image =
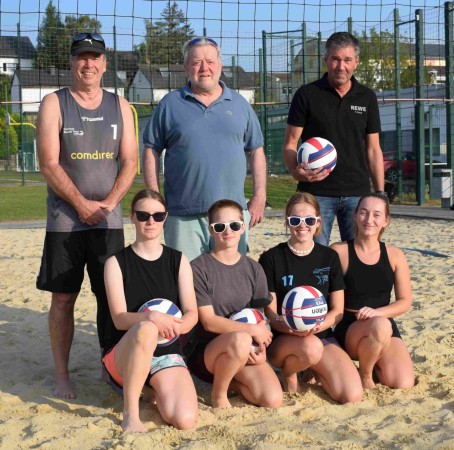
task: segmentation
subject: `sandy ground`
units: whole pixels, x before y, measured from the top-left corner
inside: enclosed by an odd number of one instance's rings
[[[368,391],[362,403],[342,405],[332,402],[318,386],[306,385],[302,394],[286,395],[283,408],[275,410],[262,409],[246,404],[239,396],[231,399],[234,406],[232,410],[212,410],[209,400],[209,385],[196,381],[199,398],[200,416],[197,428],[189,431],[177,431],[163,422],[156,410],[147,400],[147,391],[141,404],[141,418],[150,432],[143,435],[123,435],[119,426],[123,399],[108,385],[99,380],[100,366],[95,324],[95,302],[86,281],[76,305],[76,331],[71,357],[71,372],[78,389],[78,398],[73,401],[64,401],[53,398],[51,392],[53,381],[47,322],[49,294],[35,290],[35,279],[39,266],[45,229],[0,229],[0,280],[1,301],[0,306],[0,448],[9,449],[175,449],[295,449],[303,447],[307,449],[454,449],[454,369],[453,358],[454,336],[452,321],[454,298],[453,282],[454,278],[453,263],[454,251],[453,222],[405,219],[394,219],[384,239],[404,249],[412,271],[413,309],[398,320],[403,337],[409,347],[415,366],[418,385],[408,390],[392,390],[380,385],[374,391]],[[282,219],[268,219],[252,231],[250,239],[251,255],[255,259],[263,250],[287,239]],[[447,258],[424,254],[413,249],[433,251],[450,256]],[[129,243],[133,238],[133,228],[126,225],[126,238]]]

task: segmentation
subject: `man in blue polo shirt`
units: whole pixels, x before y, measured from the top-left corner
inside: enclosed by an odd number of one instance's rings
[[[334,217],[337,218],[342,241],[354,239],[353,213],[360,196],[370,191],[370,176],[376,192],[383,192],[384,182],[383,157],[379,142],[379,133],[381,129],[377,99],[373,91],[358,82],[353,74],[359,63],[359,42],[351,33],[339,32],[330,36],[326,43],[325,60],[328,72],[320,79],[314,82],[300,87],[293,97],[288,117],[283,156],[287,169],[298,182],[298,190],[315,194],[320,204],[324,231],[313,240],[328,246]],[[337,150],[337,165],[330,174],[325,170],[319,169],[311,171],[305,164],[298,165],[296,156],[300,137],[302,142],[312,137],[321,137],[330,141]]]
[[[213,39],[206,37],[197,37],[186,42],[183,47],[184,68],[189,81],[185,87],[167,94],[159,103],[144,132],[143,170],[145,182],[148,188],[159,191],[159,160],[161,153],[165,150],[164,192],[169,213],[164,232],[166,245],[181,251],[191,260],[212,248],[213,243],[210,239],[207,211],[214,202],[221,199],[231,199],[242,205],[245,211],[245,220],[250,229],[263,220],[266,197],[266,162],[263,147],[263,138],[257,116],[247,101],[235,91],[228,89],[220,79],[222,69],[221,49]],[[254,189],[253,195],[247,204],[244,194],[244,185],[248,158],[250,166]],[[247,252],[246,236],[240,244],[240,251]]]

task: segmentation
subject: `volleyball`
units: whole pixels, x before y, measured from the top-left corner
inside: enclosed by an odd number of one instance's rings
[[[317,325],[322,323],[325,319],[328,309],[326,300],[322,293],[317,289],[311,286],[300,286],[289,291],[284,298],[282,306],[282,314],[287,325],[295,331],[308,331]]]
[[[308,162],[308,169],[315,169],[322,168],[326,170],[330,173],[335,168],[337,161],[337,151],[331,142],[323,138],[318,137],[314,137],[305,141],[298,150],[297,157],[298,164]]]
[[[147,310],[154,311],[158,311],[167,314],[172,315],[178,318],[182,318],[182,314],[179,308],[172,302],[170,300],[157,298],[150,300],[145,303],[139,308],[138,312],[142,312]],[[179,336],[175,336],[171,338],[165,338],[160,335],[157,344],[159,346],[166,346],[171,344],[177,340]]]
[[[230,316],[230,319],[233,320],[246,323],[255,324],[267,319],[265,315],[260,311],[256,309],[250,308],[245,308],[241,310],[234,313]],[[252,349],[256,354],[259,350],[259,347],[257,343],[253,341],[252,345]],[[268,323],[266,327],[270,330]]]

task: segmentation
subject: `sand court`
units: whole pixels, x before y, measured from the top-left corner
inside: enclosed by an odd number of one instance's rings
[[[86,279],[76,304],[75,319],[75,335],[69,367],[79,395],[73,402],[52,398],[53,369],[47,325],[50,294],[35,289],[35,279],[39,268],[45,228],[17,229],[0,229],[0,291],[3,297],[0,306],[0,448],[81,449],[103,448],[124,449],[158,448],[213,449],[295,449],[304,447],[308,449],[383,449],[454,449],[454,366],[453,362],[454,332],[452,321],[454,302],[454,244],[453,221],[393,218],[391,226],[384,236],[385,241],[405,249],[412,275],[413,307],[409,312],[396,319],[415,365],[417,385],[409,390],[393,390],[380,385],[373,391],[367,391],[362,403],[341,405],[334,403],[319,386],[303,385],[303,394],[285,395],[283,408],[275,410],[262,409],[247,404],[238,396],[231,399],[234,408],[230,410],[213,410],[210,405],[210,386],[197,380],[200,414],[197,428],[187,431],[177,431],[163,422],[154,406],[147,401],[150,395],[146,389],[141,404],[141,419],[150,432],[144,435],[122,435],[120,426],[122,399],[111,387],[100,380],[99,350],[96,332],[95,311],[96,304]],[[257,259],[261,252],[287,239],[282,218],[269,218],[250,232],[251,257]],[[133,241],[134,233],[130,224],[125,227],[127,244]],[[434,252],[447,257],[424,253],[419,250]],[[333,239],[339,236],[334,228]]]

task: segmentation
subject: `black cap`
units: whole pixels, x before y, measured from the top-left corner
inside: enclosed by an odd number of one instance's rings
[[[87,33],[82,39],[77,39],[79,35],[75,37],[72,43],[71,48],[71,55],[74,56],[84,52],[89,52],[101,54],[105,54],[106,52],[104,40],[98,35],[96,33],[94,38],[91,33]]]

